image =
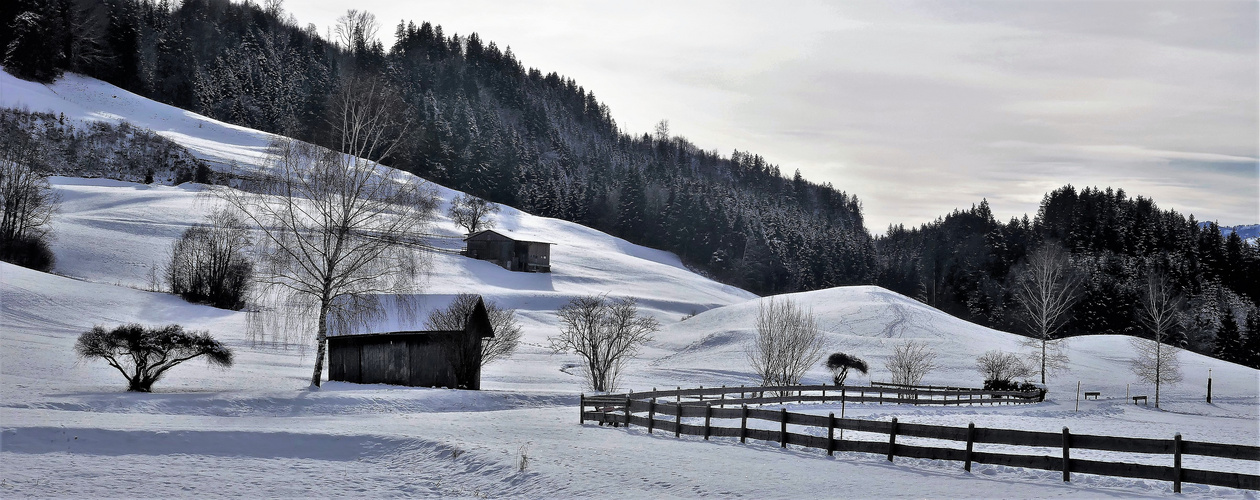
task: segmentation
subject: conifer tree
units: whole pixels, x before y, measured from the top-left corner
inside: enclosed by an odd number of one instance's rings
[[[1238,324],[1231,309],[1226,309],[1222,314],[1220,320],[1220,326],[1217,330],[1214,346],[1213,355],[1219,359],[1235,362],[1241,362],[1243,357],[1243,341]]]

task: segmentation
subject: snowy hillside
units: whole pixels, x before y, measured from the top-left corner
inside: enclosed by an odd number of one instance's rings
[[[306,389],[313,359],[307,349],[260,346],[250,343],[243,314],[186,303],[171,295],[144,291],[175,238],[217,203],[200,185],[154,186],[96,179],[54,178],[52,184],[63,200],[53,228],[58,277],[0,263],[0,495],[11,497],[335,496],[734,497],[858,496],[863,497],[1172,497],[1167,482],[1083,476],[1065,485],[1054,473],[980,465],[968,474],[954,463],[899,459],[895,466],[872,454],[840,453],[833,458],[812,451],[670,437],[577,424],[576,394],[583,391],[579,378],[561,369],[578,359],[542,347],[559,330],[554,311],[572,296],[603,293],[633,297],[664,326],[642,356],[627,367],[623,388],[755,384],[744,353],[761,298],[690,273],[673,254],[641,247],[578,225],[505,208],[497,216],[498,227],[552,240],[552,274],[511,273],[489,263],[445,253],[434,254],[425,288],[428,308],[459,292],[479,293],[517,311],[526,331],[518,354],[486,368],[481,392],[330,383],[317,392]],[[1051,379],[1048,402],[1022,407],[925,408],[849,405],[850,417],[1025,429],[1168,438],[1178,431],[1191,440],[1255,445],[1260,439],[1260,374],[1255,370],[1183,352],[1184,382],[1164,388],[1162,410],[1129,404],[1123,395],[1151,393],[1126,367],[1134,351],[1125,337],[1096,336],[1068,340],[1069,368]],[[896,341],[913,337],[932,344],[940,366],[924,383],[979,385],[974,358],[989,349],[1019,351],[1019,337],[968,323],[878,287],[849,287],[790,295],[815,313],[826,330],[829,348],[859,355],[872,364],[871,376],[850,375],[850,383],[889,379],[882,363]],[[219,165],[262,168],[267,134],[228,125],[148,101],[92,79],[70,75],[51,87],[20,82],[0,72],[0,105],[61,112],[74,119],[128,120],[166,136]],[[206,329],[237,351],[237,366],[221,371],[196,360],[176,368],[148,394],[125,394],[120,376],[102,363],[75,360],[72,347],[77,335],[94,325],[135,321]],[[434,226],[435,244],[452,250],[460,245],[455,226],[441,216]],[[1253,493],[1186,484],[1190,495],[1243,498]],[[1074,407],[1077,383],[1104,396]],[[1212,405],[1202,398],[1209,368],[1215,381]],[[828,379],[820,366],[805,376],[809,383]],[[1250,472],[1227,460],[1219,469]],[[807,406],[798,410],[827,412],[834,407]],[[438,189],[447,202],[458,193]]]

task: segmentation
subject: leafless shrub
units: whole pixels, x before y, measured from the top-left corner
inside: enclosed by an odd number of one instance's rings
[[[936,362],[937,353],[931,351],[926,342],[915,340],[907,340],[894,346],[892,355],[886,360],[885,365],[892,375],[892,382],[897,384],[914,385],[918,384],[926,375],[937,367]]]
[[[760,302],[756,324],[757,334],[745,351],[755,373],[762,376],[762,386],[789,385],[798,384],[804,373],[820,359],[824,345],[824,337],[812,312],[802,309],[789,299],[772,297]]]
[[[1022,360],[1018,355],[997,350],[990,350],[978,357],[976,361],[978,371],[984,375],[986,381],[1001,381],[1006,382],[1016,378],[1029,376],[1036,372]]]
[[[220,209],[209,214],[206,223],[189,228],[172,246],[171,257],[164,274],[170,291],[191,302],[204,303],[217,307],[238,310],[244,307],[248,291],[253,279],[253,264],[244,253],[250,244],[249,228],[239,215],[230,210]]]
[[[660,329],[656,319],[638,314],[636,300],[630,297],[610,300],[603,296],[584,296],[573,299],[559,311],[562,328],[560,335],[549,338],[551,348],[557,352],[575,352],[586,362],[583,373],[590,387],[595,391],[606,392],[614,389],[625,363],[637,355],[641,346],[650,341],[653,333]]]

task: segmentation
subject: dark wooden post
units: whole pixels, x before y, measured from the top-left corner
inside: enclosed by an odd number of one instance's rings
[[[888,461],[892,462],[893,460],[895,448],[895,443],[897,432],[897,425],[898,421],[896,417],[893,417],[891,421],[890,434],[887,458]]]
[[[709,440],[711,428],[712,403],[706,405],[705,421],[704,428],[704,439]]]
[[[724,392],[725,386],[726,385],[722,385],[723,391],[720,395],[720,401],[719,406],[720,408],[724,408],[725,391]]]
[[[1207,393],[1206,402],[1210,404],[1211,403],[1212,385],[1212,378],[1209,376],[1207,384]]]
[[[656,404],[656,398],[652,398],[649,402],[648,423],[647,427],[649,434],[653,434],[654,424],[654,419]]]
[[[821,392],[821,401],[822,403],[826,403],[827,399],[826,398],[826,388],[825,383],[822,387]]]
[[[834,441],[835,421],[835,417],[834,413],[829,413],[828,424],[828,436],[827,453],[830,457],[834,454]]]
[[[1062,476],[1064,482],[1070,482],[1070,435],[1068,427],[1063,427],[1063,448],[1062,453],[1063,457],[1062,470],[1063,468]]]
[[[741,384],[740,389],[741,387],[741,398],[739,399],[745,399],[744,387],[745,386]]]
[[[975,435],[975,425],[973,421],[972,423],[969,423],[965,455],[965,466],[964,464],[965,471],[970,472],[971,470],[973,446]]]
[[[1174,476],[1173,481],[1173,491],[1176,493],[1181,493],[1182,471],[1182,437],[1180,433],[1177,433],[1174,438],[1174,463],[1173,472]]]
[[[742,404],[742,411],[741,426],[740,443],[746,443],[747,431],[748,409],[747,404]]]
[[[681,427],[682,412],[681,397],[681,388],[682,387],[678,386],[676,392],[676,404],[677,408],[676,421],[676,429],[675,436],[676,438],[680,437]]]
[[[680,437],[681,429],[682,407],[679,403],[676,407],[676,415],[675,436],[676,438]]]
[[[584,393],[580,394],[579,419],[579,424],[584,424],[584,412],[585,408]]]
[[[786,408],[781,408],[781,448],[786,448],[787,434],[787,412]]]

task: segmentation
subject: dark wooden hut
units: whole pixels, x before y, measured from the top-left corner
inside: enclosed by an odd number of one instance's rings
[[[463,254],[472,258],[490,261],[510,271],[550,273],[550,247],[551,243],[518,239],[501,232],[493,230],[483,230],[469,236],[464,240],[467,246]]]
[[[329,380],[368,384],[376,383],[422,387],[439,387],[480,390],[481,343],[483,338],[493,337],[493,331],[483,302],[479,299],[463,331],[409,331],[332,336],[328,338],[329,350]]]

